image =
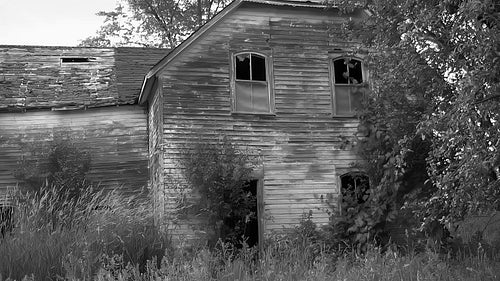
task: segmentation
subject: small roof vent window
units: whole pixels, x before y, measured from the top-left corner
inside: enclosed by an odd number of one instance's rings
[[[96,58],[84,57],[63,57],[65,58],[61,58],[61,62],[64,63],[87,63],[92,62],[96,60]]]

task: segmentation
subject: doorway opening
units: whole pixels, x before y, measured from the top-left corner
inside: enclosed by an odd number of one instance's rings
[[[351,172],[340,176],[341,182],[342,205],[347,204],[361,204],[365,203],[368,199],[370,195],[369,177],[366,174],[358,172]]]
[[[262,204],[262,181],[257,179],[253,179],[246,182],[244,187],[244,191],[251,194],[255,199],[255,203],[252,205],[251,214],[246,221],[244,235],[247,240],[246,241],[249,247],[252,247],[258,245],[262,238],[262,233],[261,221],[262,211],[260,207]]]

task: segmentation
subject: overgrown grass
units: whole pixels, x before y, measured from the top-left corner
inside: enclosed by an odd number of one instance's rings
[[[381,281],[446,280],[454,281],[465,280],[475,281],[480,280],[500,280],[500,263],[494,259],[483,256],[461,257],[452,259],[430,252],[401,255],[397,252],[390,250],[383,252],[373,247],[363,255],[358,255],[354,253],[347,253],[339,257],[325,252],[315,253],[315,249],[309,245],[305,247],[290,244],[282,237],[268,246],[264,254],[258,258],[253,249],[244,249],[236,254],[229,246],[220,243],[217,250],[200,249],[193,256],[181,258],[165,258],[162,262],[160,267],[150,265],[146,273],[140,274],[136,267],[130,266],[117,270],[103,269],[97,274],[96,280],[221,280],[225,281],[234,280],[244,281],[251,280],[315,280],[319,281],[328,280],[350,281],[365,280]]]
[[[136,196],[124,196],[114,192],[95,192],[90,189],[85,190],[78,198],[72,198],[70,194],[61,194],[58,188],[45,188],[35,194],[25,195],[18,198],[14,214],[15,229],[0,241],[0,273],[2,277],[20,280],[25,276],[34,276],[35,280],[53,280],[64,277],[72,279],[91,280],[109,257],[120,256],[122,262],[134,264],[142,269],[146,265],[146,261],[156,255],[161,256],[168,245],[167,236],[153,227],[153,213],[147,202]]]
[[[312,225],[305,223],[291,234],[269,236],[263,252],[258,253],[256,248],[235,249],[230,243],[219,242],[215,248],[202,248],[192,251],[187,249],[170,247],[167,235],[159,232],[152,226],[152,213],[148,204],[139,201],[137,197],[124,197],[116,193],[86,192],[75,201],[66,195],[59,194],[52,188],[38,194],[20,198],[15,211],[16,226],[13,232],[0,241],[0,279],[59,280],[237,280],[379,280],[409,281],[419,280],[500,280],[500,259],[477,246],[475,251],[464,254],[456,253],[452,256],[435,253],[431,251],[422,252],[408,251],[404,254],[396,250],[372,247],[364,254],[344,250],[340,252],[325,246],[326,238],[316,236]]]

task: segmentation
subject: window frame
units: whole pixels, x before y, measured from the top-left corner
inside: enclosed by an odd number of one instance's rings
[[[342,53],[344,54],[334,54],[329,56],[329,72],[330,76],[329,79],[331,92],[332,110],[332,117],[349,117],[351,118],[356,116],[355,112],[352,107],[350,103],[349,114],[341,114],[337,113],[336,94],[336,89],[337,85],[344,85],[344,87],[353,88],[368,88],[369,82],[369,71],[365,65],[364,56],[348,54]],[[361,72],[363,80],[360,84],[335,84],[335,74],[334,61],[341,59],[346,59],[346,58],[358,60],[361,64]],[[366,92],[363,94],[366,95]]]
[[[272,59],[272,55],[263,52],[251,50],[245,50],[241,51],[235,52],[230,52],[230,80],[231,102],[231,114],[241,114],[264,115],[275,115],[275,109],[274,92],[273,85],[274,83],[273,78]],[[264,112],[240,111],[236,110],[236,81],[243,81],[247,83],[253,83],[262,85],[266,84],[267,88],[267,94],[269,105],[269,111]],[[243,54],[256,55],[263,57],[265,61],[266,73],[266,81],[252,80],[236,80],[236,56]]]

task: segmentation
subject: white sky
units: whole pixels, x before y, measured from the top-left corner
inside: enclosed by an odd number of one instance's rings
[[[112,11],[116,5],[116,0],[0,0],[0,45],[29,45],[52,46],[75,46],[82,40],[90,36],[94,35],[103,22],[104,18],[95,14],[100,11]]]

